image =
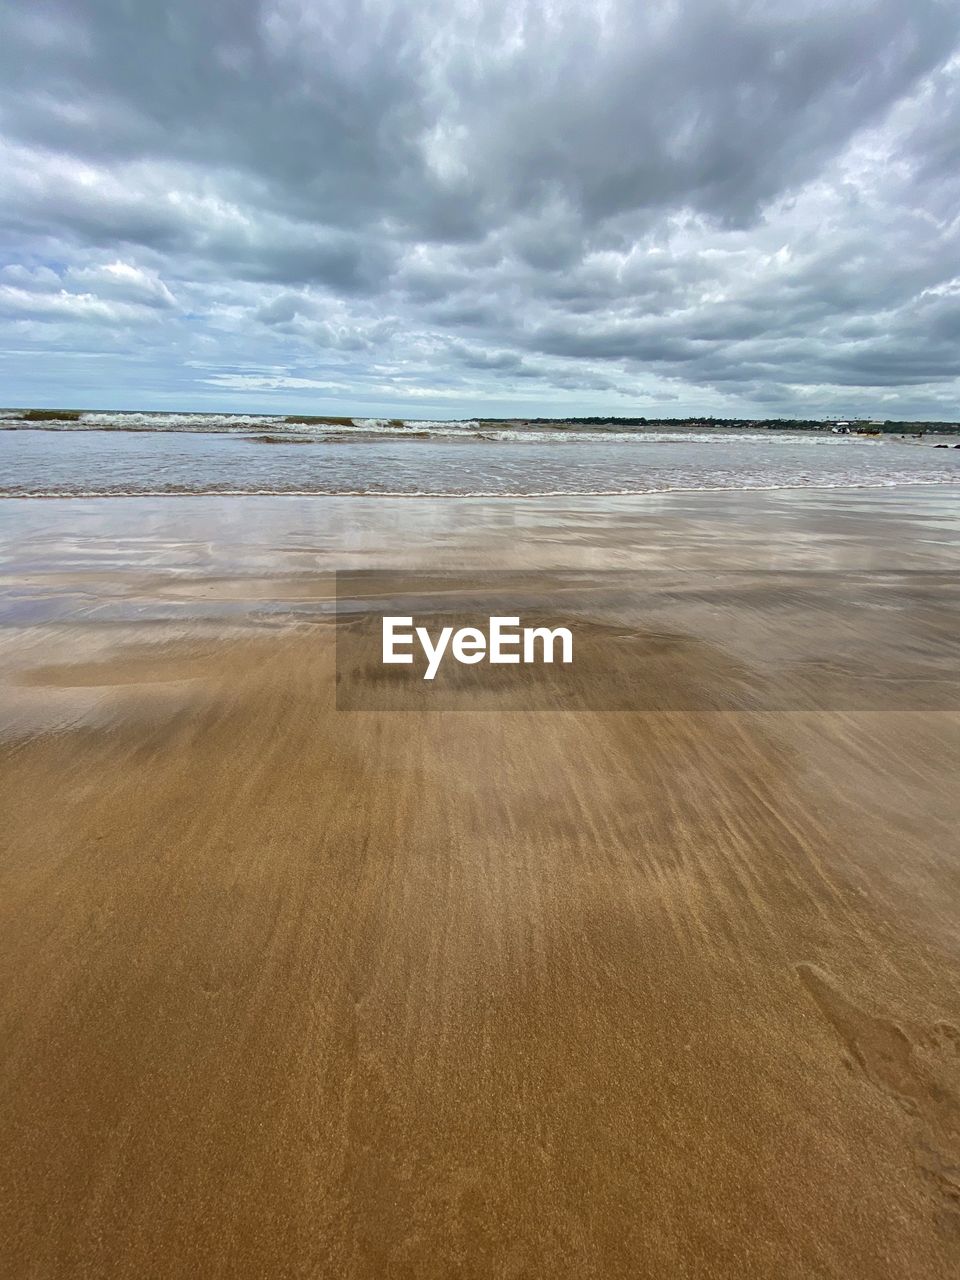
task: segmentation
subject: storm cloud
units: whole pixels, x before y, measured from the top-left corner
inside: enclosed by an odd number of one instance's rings
[[[424,0],[65,0],[11,0],[0,19],[0,396],[8,404],[339,411],[427,416],[585,413],[960,416],[960,7],[952,0]]]

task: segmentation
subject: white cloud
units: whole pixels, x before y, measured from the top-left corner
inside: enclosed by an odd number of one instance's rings
[[[105,0],[35,7],[19,0],[5,9],[0,44],[0,347],[28,352],[3,368],[9,397],[22,400],[40,378],[53,399],[73,399],[74,353],[100,351],[104,372],[131,401],[254,396],[279,408],[301,395],[396,405],[417,398],[466,414],[474,403],[562,411],[678,412],[843,411],[957,412],[960,370],[956,275],[960,235],[960,10],[936,0],[853,0],[843,7],[814,0],[684,0],[658,7],[622,0],[406,2],[373,0],[360,20],[349,0],[248,0],[222,8],[175,0],[158,8]]]

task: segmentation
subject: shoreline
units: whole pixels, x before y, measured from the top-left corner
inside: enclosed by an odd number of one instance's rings
[[[643,498],[674,494],[747,494],[751,493],[862,490],[896,490],[914,488],[960,488],[960,481],[951,478],[943,480],[915,480],[826,484],[806,483],[791,485],[719,486],[678,487],[640,490],[563,490],[524,492],[377,491],[271,490],[176,489],[122,492],[87,491],[52,493],[13,493],[0,491],[0,500],[85,500],[119,498],[127,499],[190,498],[308,498],[468,500],[474,499],[515,501],[576,498]]]

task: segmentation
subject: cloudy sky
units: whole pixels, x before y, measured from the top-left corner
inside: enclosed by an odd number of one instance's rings
[[[0,26],[0,403],[449,416],[580,413],[960,416],[960,4],[952,0],[23,0],[5,0]]]

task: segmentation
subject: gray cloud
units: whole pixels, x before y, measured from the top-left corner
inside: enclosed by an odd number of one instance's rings
[[[0,21],[0,365],[9,402],[42,399],[272,408],[319,404],[413,413],[515,412],[746,412],[774,404],[789,412],[863,411],[957,415],[960,233],[960,9],[946,0],[676,0],[657,6],[626,0],[424,0],[170,0],[151,6],[112,0],[12,0]],[[77,373],[82,354],[96,357],[97,375]]]

